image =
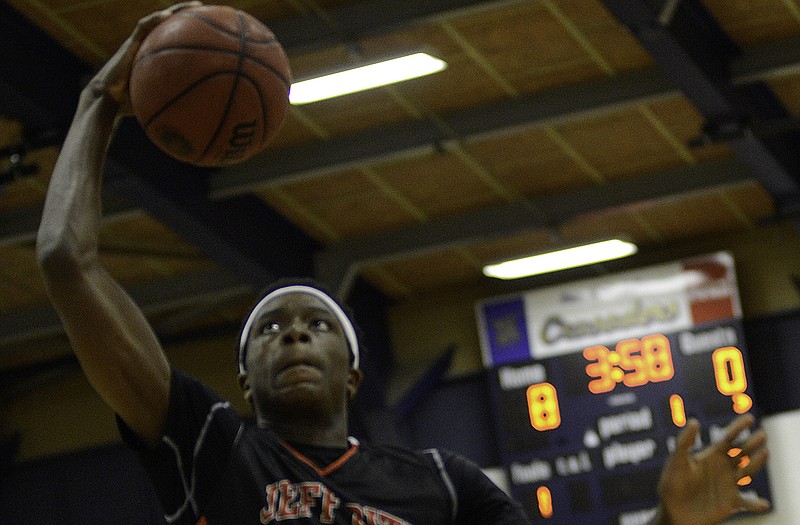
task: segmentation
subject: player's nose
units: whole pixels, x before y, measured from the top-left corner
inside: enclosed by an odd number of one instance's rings
[[[288,327],[282,336],[281,341],[282,339],[283,344],[288,345],[299,343],[308,343],[311,339],[309,332],[296,323],[294,323]]]

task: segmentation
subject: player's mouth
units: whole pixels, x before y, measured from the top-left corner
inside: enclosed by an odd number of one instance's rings
[[[323,376],[321,369],[316,364],[305,361],[296,361],[288,363],[280,369],[276,375],[276,384],[281,385],[286,384],[308,382],[315,382],[320,380]]]

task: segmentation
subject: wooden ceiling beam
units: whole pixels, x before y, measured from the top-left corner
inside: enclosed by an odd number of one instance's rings
[[[316,243],[296,227],[253,195],[243,194],[231,198],[209,201],[204,185],[205,174],[209,171],[181,163],[164,155],[150,142],[134,119],[128,118],[120,124],[110,146],[105,169],[105,187],[143,209],[221,266],[250,284],[256,291],[280,277],[299,275],[310,275],[313,270],[312,254],[317,248]]]
[[[704,139],[708,142],[726,142],[737,157],[755,176],[776,201],[780,209],[785,204],[793,207],[800,197],[800,185],[792,173],[800,164],[797,129],[791,130],[783,137],[762,138],[754,134],[749,121],[786,117],[788,112],[766,86],[755,85],[762,79],[754,77],[754,82],[742,83],[729,75],[740,51],[699,1],[691,0],[675,3],[665,2],[661,12],[656,12],[646,0],[603,0],[609,10],[632,34],[646,50],[666,76],[694,105],[707,121]]]
[[[4,2],[0,2],[0,33],[3,37],[3,44],[0,48],[0,115],[20,122],[27,129],[41,130],[55,128],[63,131],[71,121],[85,77],[92,70],[50,37],[45,32]]]
[[[127,290],[146,315],[154,315],[187,306],[195,306],[200,303],[205,304],[213,304],[226,303],[252,293],[252,288],[240,278],[219,269],[213,269],[172,276],[131,287]],[[47,304],[0,315],[0,353],[4,346],[12,345],[16,343],[63,333],[61,321],[52,306]]]
[[[734,185],[754,180],[752,176],[742,164],[735,159],[722,159],[587,187],[556,195],[546,196],[435,219],[424,223],[345,240],[331,245],[315,256],[316,274],[324,278],[329,285],[345,294],[363,264],[396,259],[415,254],[441,250],[538,229],[555,227],[569,220],[584,214],[596,213],[645,201],[657,201],[711,188]]]
[[[302,53],[336,45],[346,45],[357,47],[359,39],[385,34],[393,30],[421,25],[436,19],[462,16],[468,13],[497,9],[510,5],[522,3],[529,0],[366,0],[327,9],[324,18],[314,14],[304,15],[284,20],[266,21],[288,54]]]
[[[317,177],[329,173],[367,164],[414,156],[439,150],[450,142],[463,140],[468,141],[504,133],[510,133],[528,128],[561,123],[676,95],[676,91],[656,69],[646,69],[516,98],[510,98],[441,115],[442,124],[423,119],[405,121],[326,140],[319,140],[279,150],[269,150],[243,163],[229,167],[211,175],[209,179],[209,190],[212,196],[220,196],[257,191],[268,186],[294,180]],[[443,129],[453,130],[451,134],[444,133]]]

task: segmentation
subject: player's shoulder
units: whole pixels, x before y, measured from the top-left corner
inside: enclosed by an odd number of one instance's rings
[[[370,460],[380,460],[412,465],[428,467],[430,463],[429,455],[425,451],[412,449],[407,447],[392,444],[374,443],[365,443],[363,442],[359,444],[359,450],[361,454],[370,458]]]
[[[205,425],[211,420],[215,422],[223,421],[238,428],[241,422],[241,416],[235,411],[230,402],[222,397],[211,387],[184,371],[173,367],[170,388],[170,409],[169,418],[186,419],[184,418],[197,419],[199,423]]]
[[[223,397],[211,386],[203,382],[188,372],[179,368],[171,367],[171,392],[175,391],[180,394],[188,395],[194,397],[200,397],[205,398],[214,403],[223,401]]]
[[[423,449],[419,450],[401,446],[386,444],[375,444],[363,443],[360,447],[362,453],[372,461],[394,462],[403,465],[429,470],[441,470],[455,465],[459,468],[465,468],[465,464],[471,463],[457,454],[446,449],[436,448]]]

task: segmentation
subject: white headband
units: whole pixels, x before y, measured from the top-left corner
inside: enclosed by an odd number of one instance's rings
[[[325,305],[335,316],[341,325],[353,357],[352,369],[357,370],[359,366],[359,348],[357,336],[353,324],[342,308],[326,293],[314,287],[303,285],[291,285],[274,290],[261,299],[251,312],[243,327],[239,343],[239,369],[241,374],[245,372],[244,356],[250,331],[253,323],[265,304],[280,296],[292,293],[303,293],[311,295],[322,301]]]

